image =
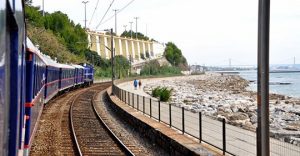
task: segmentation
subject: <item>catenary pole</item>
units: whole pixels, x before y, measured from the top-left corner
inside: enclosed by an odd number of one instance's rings
[[[269,43],[270,21],[270,0],[259,0],[258,26],[258,73],[257,82],[258,80],[257,89],[257,95],[258,119],[257,142],[257,156],[270,156],[269,131]]]
[[[114,84],[114,54],[113,39],[113,28],[111,28],[111,59],[112,73],[112,88]],[[112,93],[113,95],[113,92]]]
[[[44,4],[44,0],[42,2],[42,9],[43,7],[42,15],[45,16],[45,11]]]

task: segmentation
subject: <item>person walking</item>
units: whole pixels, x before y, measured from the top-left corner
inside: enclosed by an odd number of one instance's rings
[[[134,84],[133,82],[135,90],[137,89],[137,87],[138,83],[136,79],[134,79]]]
[[[138,85],[139,83],[139,90],[141,88],[142,84],[141,80],[140,79]]]

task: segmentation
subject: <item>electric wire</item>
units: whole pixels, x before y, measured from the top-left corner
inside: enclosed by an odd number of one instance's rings
[[[118,11],[117,10],[117,14],[124,10],[125,9],[131,4],[135,1],[133,0],[132,0],[128,3],[122,8]],[[102,23],[99,24],[99,26],[106,23],[107,22],[112,19],[115,15],[113,15],[111,16]],[[98,27],[97,26],[97,28],[98,28]]]
[[[96,27],[97,30],[98,28],[101,24],[103,20],[107,14],[115,0],[113,0],[110,4],[105,13],[101,19],[99,23]]]
[[[97,9],[99,2],[99,0],[97,0],[97,2],[93,13],[89,23],[89,28],[91,24],[95,13]]]

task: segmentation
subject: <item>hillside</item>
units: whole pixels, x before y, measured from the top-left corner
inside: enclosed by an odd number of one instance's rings
[[[40,49],[44,54],[48,55],[52,58],[54,59],[56,58],[58,62],[65,63],[77,63],[86,62],[85,58],[82,58],[70,52],[53,33],[51,30],[47,30],[44,28],[33,26],[32,24],[28,23],[27,24],[27,34],[28,36],[32,41],[35,45],[39,45]]]

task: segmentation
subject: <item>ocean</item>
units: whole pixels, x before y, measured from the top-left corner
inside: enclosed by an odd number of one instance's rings
[[[270,93],[275,93],[289,96],[293,97],[297,97],[300,98],[300,72],[296,72],[294,73],[270,73]],[[257,77],[257,72],[256,70],[253,70],[249,71],[238,71],[240,72],[239,75],[244,78],[250,81],[256,81],[251,83],[249,87],[250,90],[257,91],[257,83],[256,85]]]

